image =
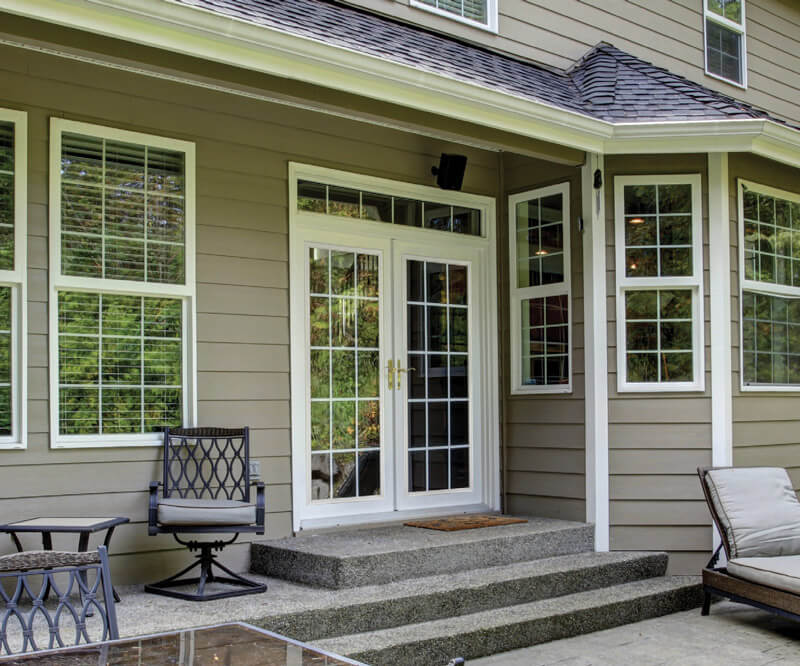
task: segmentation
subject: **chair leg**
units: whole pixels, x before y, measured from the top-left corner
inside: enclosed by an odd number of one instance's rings
[[[702,616],[708,616],[710,612],[711,598],[711,592],[704,588],[704,596],[702,608],[701,613]]]
[[[196,601],[203,601],[264,592],[268,587],[264,584],[255,582],[233,572],[217,560],[212,550],[221,551],[224,546],[232,542],[181,542],[191,550],[199,550],[197,561],[176,574],[156,583],[145,585],[145,591],[151,593],[182,599]],[[234,589],[211,593],[206,593],[206,585],[216,582],[234,586]],[[171,588],[196,584],[196,593],[176,591]],[[184,575],[196,567],[200,568],[198,577],[188,578]],[[227,576],[216,575],[214,571],[215,567],[222,570]]]

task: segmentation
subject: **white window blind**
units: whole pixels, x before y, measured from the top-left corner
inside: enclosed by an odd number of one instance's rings
[[[142,445],[159,443],[162,428],[188,424],[194,420],[194,316],[194,144],[159,137],[54,119],[51,152],[59,177],[51,184],[57,196],[51,217],[51,265],[61,267],[51,277],[51,354],[58,362],[51,365],[51,395],[55,395],[51,417],[54,446]]]

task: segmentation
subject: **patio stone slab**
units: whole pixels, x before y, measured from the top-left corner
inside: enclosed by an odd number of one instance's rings
[[[368,632],[319,641],[315,644],[326,650],[347,655],[375,666],[427,666],[446,663],[451,657],[462,656],[468,660],[512,649],[590,632],[696,607],[701,603],[700,577],[672,576],[635,582],[457,617],[373,632]]]

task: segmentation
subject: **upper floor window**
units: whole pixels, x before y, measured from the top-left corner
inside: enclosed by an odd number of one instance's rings
[[[740,180],[739,189],[741,317],[741,385],[746,390],[800,390],[800,195]]]
[[[651,175],[615,177],[617,302],[617,367],[619,391],[670,391],[703,389],[703,330],[701,181],[699,175]]]
[[[745,8],[745,0],[704,0],[704,8],[706,73],[746,88],[747,69],[746,62]]]
[[[410,5],[416,7],[459,20],[470,25],[494,32],[498,31],[498,0],[410,0]]]
[[[51,259],[50,263],[51,427],[53,446],[114,446],[158,444],[162,428],[190,423],[194,420],[194,144],[164,138],[53,118],[51,129]]]

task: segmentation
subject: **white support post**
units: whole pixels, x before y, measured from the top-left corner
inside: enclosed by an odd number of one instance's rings
[[[710,335],[711,356],[712,466],[732,466],[732,408],[731,313],[731,271],[730,260],[731,252],[730,231],[728,153],[708,153],[709,243]],[[721,542],[716,528],[712,527],[714,550]]]
[[[585,370],[586,504],[586,520],[595,525],[595,550],[604,552],[610,549],[608,430],[608,368],[606,274],[606,237],[604,196],[605,182],[603,155],[588,153],[586,163],[582,169],[583,234]],[[595,189],[595,175],[599,172],[602,185]]]

